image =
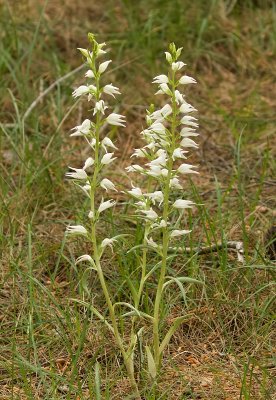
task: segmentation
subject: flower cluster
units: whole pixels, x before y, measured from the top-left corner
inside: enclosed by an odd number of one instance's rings
[[[178,60],[182,49],[176,49],[175,44],[170,44],[170,52],[165,53],[169,68],[168,75],[158,75],[153,79],[153,83],[158,85],[158,91],[155,93],[169,97],[166,103],[161,109],[155,110],[153,106],[147,112],[146,120],[147,128],[140,132],[147,144],[141,148],[136,149],[131,157],[147,159],[143,166],[136,164],[127,167],[127,172],[136,172],[145,176],[152,182],[151,186],[158,190],[147,192],[138,187],[134,187],[128,192],[135,200],[134,204],[139,217],[145,220],[149,228],[146,232],[146,243],[150,246],[157,248],[157,244],[150,235],[159,228],[163,228],[163,232],[169,232],[169,238],[180,237],[187,234],[190,230],[173,227],[169,217],[175,209],[182,210],[192,207],[194,203],[182,197],[175,199],[181,192],[182,188],[180,176],[188,174],[198,174],[194,166],[184,161],[187,157],[190,149],[197,149],[199,145],[193,140],[199,134],[195,131],[198,126],[197,119],[192,114],[197,111],[193,106],[186,101],[185,96],[180,92],[180,87],[187,84],[195,84],[197,80],[187,75],[179,76],[185,64]],[[171,194],[174,194],[174,200],[171,202]]]
[[[95,193],[98,188],[105,192],[116,191],[114,183],[106,178],[102,178],[102,171],[104,167],[112,163],[116,158],[113,153],[117,148],[108,136],[101,138],[100,133],[104,125],[124,126],[125,120],[124,116],[113,112],[108,113],[109,106],[107,100],[108,96],[114,97],[120,93],[119,88],[115,86],[111,83],[106,85],[101,86],[101,79],[112,60],[100,62],[99,58],[106,53],[105,49],[105,43],[100,44],[96,42],[94,35],[89,34],[89,39],[92,47],[91,51],[86,49],[80,48],[79,49],[85,59],[88,66],[85,76],[88,81],[86,85],[82,85],[73,91],[73,98],[85,96],[89,102],[93,102],[93,121],[89,119],[85,119],[80,125],[74,127],[70,136],[74,137],[79,136],[83,137],[91,149],[92,155],[84,163],[83,168],[77,168],[69,167],[70,171],[66,173],[66,177],[70,178],[90,199],[91,206],[88,215],[93,229],[98,221],[100,213],[115,205],[115,201],[111,199],[105,200],[103,197],[98,207],[95,206]],[[91,233],[89,229],[81,225],[76,225],[67,227],[67,234],[89,235]],[[107,238],[101,242],[101,247],[111,246],[114,240]],[[88,172],[91,168],[91,173]]]

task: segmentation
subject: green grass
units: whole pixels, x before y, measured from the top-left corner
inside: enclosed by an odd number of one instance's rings
[[[187,195],[199,205],[194,213],[186,216],[186,223],[194,229],[189,246],[196,247],[231,240],[242,240],[245,245],[245,265],[237,263],[236,256],[224,248],[208,255],[186,254],[172,258],[170,272],[176,276],[187,275],[205,282],[205,286],[185,284],[185,301],[177,286],[171,286],[165,293],[163,312],[166,322],[182,313],[191,315],[174,336],[166,353],[157,393],[146,380],[146,361],[142,349],[150,335],[147,325],[137,355],[137,369],[141,374],[140,389],[145,399],[187,399],[200,397],[213,400],[227,398],[226,381],[239,399],[274,399],[273,374],[275,366],[275,266],[265,255],[265,232],[273,222],[275,180],[275,147],[273,143],[273,112],[275,101],[271,90],[274,78],[276,17],[274,6],[259,7],[254,1],[237,2],[230,13],[225,15],[222,1],[163,1],[109,1],[103,6],[70,2],[59,10],[50,2],[40,9],[35,1],[32,8],[24,4],[16,8],[9,2],[3,3],[1,16],[0,71],[1,132],[0,141],[0,180],[1,318],[0,399],[125,399],[129,389],[121,359],[106,326],[98,320],[90,305],[96,306],[105,314],[105,304],[94,273],[73,263],[77,255],[90,250],[79,240],[67,242],[63,236],[66,223],[85,215],[78,193],[63,180],[67,166],[83,158],[79,144],[69,139],[69,131],[87,112],[80,101],[76,106],[71,97],[72,88],[82,81],[82,71],[62,82],[47,94],[25,119],[23,115],[42,90],[80,64],[80,59],[75,47],[85,46],[87,32],[92,30],[111,45],[115,70],[109,77],[120,85],[124,100],[121,109],[128,117],[130,125],[125,132],[120,131],[116,140],[125,158],[139,140],[138,132],[143,125],[144,106],[155,99],[150,83],[154,75],[164,72],[163,53],[170,41],[184,47],[184,58],[200,83],[189,94],[192,103],[200,110],[201,128],[200,151],[192,160],[199,165],[200,177],[187,184]],[[106,258],[105,271],[116,301],[129,301],[131,286],[139,283],[137,267],[139,253],[126,253],[128,247],[126,242]],[[116,234],[126,228],[132,235],[133,242],[138,244],[142,228],[109,213],[102,230],[108,229]],[[152,290],[156,283],[153,275],[149,283],[143,305],[145,313],[152,309]],[[202,386],[200,382],[204,376],[213,376],[212,385]],[[119,165],[113,179],[121,182]],[[121,327],[126,335],[129,329],[127,321]],[[200,361],[192,367],[190,355]],[[155,265],[154,255],[150,260],[149,268]],[[123,204],[116,208],[123,211]]]

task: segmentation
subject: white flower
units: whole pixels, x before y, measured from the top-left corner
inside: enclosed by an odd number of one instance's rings
[[[88,86],[82,85],[80,86],[76,89],[74,90],[72,94],[74,98],[81,96],[81,95],[89,93],[89,89]]]
[[[77,234],[86,235],[87,233],[87,232],[86,228],[81,225],[76,225],[74,226],[68,226],[66,229],[66,233],[71,234]]]
[[[113,250],[113,243],[117,241],[115,238],[106,238],[102,241],[101,246],[102,248],[106,248],[104,247],[108,246],[112,249],[110,250]]]
[[[79,169],[71,167],[69,167],[70,169],[74,171],[75,172],[68,172],[64,175],[67,177],[75,179],[85,180],[87,179],[87,175],[85,171],[83,169]]]
[[[90,91],[95,92],[97,90],[95,86],[94,85],[84,86],[86,85],[82,85],[75,89],[72,94],[74,98],[78,97],[84,94],[90,93]]]
[[[179,182],[179,179],[176,177],[175,177],[171,179],[170,182],[170,188],[181,189],[182,189],[182,187]]]
[[[175,201],[173,205],[174,208],[180,209],[193,208],[191,207],[195,204],[191,201],[189,200],[185,200],[179,199]]]
[[[159,247],[157,246],[159,245],[155,242],[154,242],[152,238],[149,238],[149,240],[146,236],[146,241],[149,246],[155,248]]]
[[[105,150],[106,151],[107,151],[106,147],[110,147],[116,150],[117,150],[117,148],[114,144],[110,138],[106,137],[102,140],[101,144],[102,146]]]
[[[145,150],[141,149],[135,149],[133,154],[130,156],[131,158],[134,157],[144,157],[148,154],[147,153]]]
[[[80,48],[76,48],[87,58],[89,58],[89,55],[91,57],[92,53],[91,55],[91,51],[90,53],[87,49]]]
[[[195,132],[195,129],[190,127],[186,127],[182,128],[182,129],[180,133],[180,136],[185,137],[194,137],[199,136],[199,134]]]
[[[160,89],[154,94],[164,94],[171,95],[172,93],[167,84],[168,83],[161,83],[159,86]]]
[[[193,122],[198,120],[194,117],[186,115],[187,116],[182,117],[181,122],[183,124],[194,127],[198,127],[199,125],[195,122]]]
[[[140,210],[140,212],[142,212],[146,217],[147,218],[151,220],[156,220],[158,218],[158,214],[151,208],[148,210]]]
[[[183,66],[188,65],[184,63],[185,62],[179,61],[177,62],[173,62],[172,65],[172,70],[176,72],[176,71],[180,70]]]
[[[94,78],[95,77],[93,71],[90,69],[86,72],[85,77],[90,78]]]
[[[94,218],[94,214],[92,210],[90,212],[89,210],[88,217],[89,219],[93,219]]]
[[[183,113],[188,113],[197,111],[197,109],[196,109],[190,104],[185,102],[185,103],[182,104],[180,108],[180,112]]]
[[[162,219],[159,224],[159,227],[163,228],[167,226],[167,224],[165,220],[163,219]]]
[[[101,202],[101,203],[99,207],[98,212],[100,213],[109,208],[114,206],[117,203],[113,200],[107,200],[109,201]]]
[[[85,162],[84,166],[83,167],[84,172],[87,168],[88,168],[94,164],[94,159],[91,157],[89,157]]]
[[[135,197],[139,197],[143,196],[143,194],[140,188],[138,187],[133,187],[131,190],[127,191],[129,194]]]
[[[197,83],[197,81],[193,78],[189,76],[185,75],[181,77],[179,81],[180,84],[184,84]]]
[[[153,82],[151,83],[155,83],[159,84],[164,83],[168,83],[169,81],[168,77],[166,75],[162,74],[163,75],[159,75],[153,78]]]
[[[174,160],[178,158],[187,158],[184,155],[184,153],[187,153],[187,151],[183,151],[181,148],[177,148],[173,151],[172,158]]]
[[[112,158],[112,157],[114,153],[108,153],[104,154],[104,155],[101,160],[101,162],[103,165],[107,165],[114,161],[117,157]]]
[[[102,113],[103,115],[105,111],[105,109],[106,109],[109,107],[105,106],[105,104],[103,100],[99,100],[99,101],[95,103],[95,105],[93,115],[95,115],[98,111]]]
[[[198,146],[196,142],[195,142],[191,139],[187,137],[184,137],[181,142],[180,145],[183,147],[187,147],[198,148]]]
[[[104,51],[102,48],[106,46],[106,43],[104,42],[99,44],[98,45],[98,55],[101,55],[106,53],[108,51]]]
[[[162,149],[162,153],[161,151],[159,156],[160,157],[158,157],[150,162],[145,165],[152,166],[158,166],[160,167],[166,165],[167,157],[165,156],[167,156],[166,152]]]
[[[161,174],[163,177],[167,177],[168,175],[168,170],[164,168],[161,170]]]
[[[172,63],[172,57],[170,53],[169,52],[165,52],[166,60],[170,63]]]
[[[99,67],[98,71],[100,74],[104,73],[108,66],[112,61],[113,60],[110,60],[106,61],[100,64]]]
[[[171,238],[185,235],[191,232],[191,230],[173,230],[170,234],[170,236]]]
[[[153,165],[149,168],[151,169],[146,173],[149,175],[153,177],[163,176],[162,175],[162,169],[158,166]]]
[[[150,150],[154,150],[157,145],[157,143],[155,143],[154,141],[145,146],[144,147],[149,149]]]
[[[134,203],[136,206],[137,207],[145,209],[147,208],[147,204],[146,199],[141,200],[139,201]]]
[[[126,172],[144,172],[144,169],[139,165],[135,165],[137,164],[124,168],[128,171]]]
[[[159,206],[161,205],[164,199],[164,197],[162,191],[156,191],[152,193],[148,193],[144,195],[148,197],[152,200],[152,203],[155,204],[155,202],[159,202]]]
[[[182,94],[177,90],[175,90],[175,98],[176,102],[178,105],[185,102],[184,95]]]
[[[115,97],[116,94],[121,94],[118,87],[113,86],[112,82],[111,84],[105,85],[103,88],[103,92],[107,94],[113,96],[111,97]]]
[[[160,122],[156,122],[152,124],[148,129],[151,131],[162,134],[165,134],[166,130],[165,126]]]
[[[172,113],[172,109],[170,105],[168,104],[166,104],[166,105],[162,107],[162,109],[154,111],[149,117],[159,122],[161,122],[168,116]]]
[[[91,256],[84,254],[86,255],[83,255],[77,258],[76,263],[77,264],[84,261],[88,261],[92,264],[93,264],[93,260]]]
[[[166,225],[168,225],[164,219],[163,219],[158,223],[154,223],[152,226],[155,228],[164,228],[168,226]]]
[[[106,122],[111,125],[119,126],[123,126],[124,128],[125,124],[124,126],[125,121],[125,117],[119,114],[113,113],[112,113],[106,118]]]
[[[77,126],[71,129],[74,130],[76,131],[69,136],[79,136],[86,135],[90,132],[91,126],[91,121],[89,119],[85,119],[82,123],[82,124]]]
[[[100,186],[107,191],[109,190],[113,190],[117,191],[114,184],[109,180],[110,179],[105,178],[100,182]]]
[[[181,164],[179,168],[177,170],[179,173],[184,174],[192,174],[190,173],[198,174],[198,172],[193,170],[192,168],[196,168],[193,165],[189,164]]]

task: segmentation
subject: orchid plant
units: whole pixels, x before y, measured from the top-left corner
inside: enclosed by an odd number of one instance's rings
[[[142,251],[140,266],[140,281],[138,289],[132,291],[133,304],[114,302],[102,268],[102,257],[107,247],[112,247],[119,240],[120,236],[99,240],[98,229],[102,214],[108,209],[115,206],[116,201],[105,196],[117,190],[113,182],[104,176],[105,168],[115,160],[114,153],[116,147],[108,135],[103,134],[109,126],[125,127],[125,118],[121,115],[113,112],[109,113],[108,97],[115,97],[120,94],[119,89],[111,83],[103,85],[102,78],[112,60],[100,62],[100,58],[105,54],[105,43],[98,43],[93,34],[88,34],[91,49],[80,49],[88,67],[85,76],[89,82],[73,91],[73,98],[85,96],[89,102],[93,102],[91,119],[86,119],[73,129],[72,137],[82,137],[90,149],[91,155],[84,162],[82,168],[69,167],[70,171],[66,175],[89,199],[90,208],[87,212],[87,219],[84,225],[69,225],[66,230],[68,235],[81,235],[91,242],[91,254],[85,254],[76,259],[76,263],[89,262],[92,269],[97,273],[109,312],[109,321],[93,306],[93,311],[109,328],[123,357],[124,363],[136,398],[140,399],[134,368],[134,353],[137,340],[143,329],[136,322],[138,318],[146,319],[152,326],[152,345],[146,346],[149,374],[154,380],[162,361],[162,355],[172,336],[185,317],[176,318],[162,340],[161,327],[161,307],[164,290],[172,283],[177,283],[179,287],[185,282],[191,282],[191,278],[167,276],[169,249],[172,242],[189,234],[190,230],[180,225],[183,211],[192,207],[195,203],[183,197],[183,190],[180,177],[189,174],[198,174],[194,166],[183,161],[187,158],[190,150],[199,148],[194,139],[199,134],[195,131],[198,126],[197,119],[190,115],[198,110],[187,102],[180,90],[182,86],[196,83],[195,79],[187,75],[179,76],[185,65],[179,58],[182,49],[176,49],[174,44],[170,44],[169,51],[165,53],[168,64],[168,75],[157,75],[152,82],[158,86],[157,94],[168,97],[162,109],[156,109],[152,104],[147,112],[146,120],[147,128],[140,132],[146,144],[141,148],[134,150],[132,157],[141,159],[142,163],[130,165],[126,168],[127,172],[142,175],[146,186],[142,188],[138,184],[127,191],[135,208],[135,217],[145,226],[141,245]],[[155,276],[157,284],[154,296],[153,316],[142,312],[143,295],[148,278]],[[120,317],[117,313],[118,306],[130,309],[124,315],[132,318],[130,336],[127,342],[120,330]],[[153,269],[148,270],[149,252],[157,252],[159,260]],[[180,213],[176,220],[172,217],[176,212]],[[137,251],[134,247],[128,251]]]
[[[119,237],[106,238],[99,242],[97,233],[102,213],[115,205],[115,200],[104,198],[106,193],[117,191],[114,183],[104,176],[104,168],[115,160],[114,153],[116,147],[108,135],[102,135],[103,128],[107,125],[125,127],[125,119],[122,115],[112,112],[107,115],[108,106],[105,97],[110,96],[114,97],[120,93],[118,88],[112,84],[102,85],[102,77],[112,60],[100,62],[101,56],[105,54],[105,43],[98,43],[93,34],[89,34],[88,38],[91,44],[91,50],[79,48],[88,66],[85,76],[88,80],[88,84],[79,86],[73,93],[73,97],[87,96],[88,102],[93,102],[92,115],[93,120],[85,119],[82,124],[74,127],[71,136],[80,136],[85,140],[91,151],[91,155],[84,163],[82,168],[69,167],[70,171],[65,175],[76,184],[89,199],[90,209],[87,213],[87,220],[85,225],[69,225],[66,230],[68,235],[83,235],[91,242],[92,251],[91,255],[86,254],[81,256],[76,260],[77,264],[81,262],[89,262],[92,268],[97,273],[108,308],[111,323],[109,323],[101,313],[92,306],[94,312],[108,327],[113,334],[117,345],[123,357],[124,363],[136,398],[140,398],[134,374],[133,359],[127,346],[120,333],[118,320],[116,316],[116,306],[121,304],[113,302],[101,264],[101,258],[107,247],[112,247]],[[98,197],[102,198],[98,205]]]
[[[160,329],[160,310],[163,292],[168,285],[176,282],[180,287],[183,282],[192,282],[191,278],[167,276],[168,253],[171,242],[191,233],[189,229],[179,227],[182,212],[194,205],[192,201],[183,198],[183,188],[179,176],[198,173],[193,165],[183,162],[188,156],[190,150],[199,148],[193,138],[199,135],[195,130],[198,126],[197,118],[190,114],[198,111],[186,101],[185,96],[181,93],[180,88],[188,84],[195,84],[197,80],[187,75],[178,76],[186,64],[179,60],[182,48],[176,49],[175,44],[170,44],[169,51],[165,53],[169,68],[168,75],[159,75],[154,78],[153,83],[158,85],[157,95],[166,96],[168,99],[163,107],[154,111],[154,105],[147,112],[146,120],[147,128],[143,130],[141,134],[146,143],[143,147],[135,150],[132,156],[147,161],[142,165],[135,164],[127,167],[127,172],[135,172],[147,178],[147,186],[144,190],[137,185],[127,192],[133,197],[137,216],[144,223],[143,253],[141,259],[141,275],[140,284],[136,300],[136,308],[140,304],[144,286],[147,280],[153,273],[157,271],[157,287],[155,295],[153,316],[152,320],[153,328],[153,355],[150,347],[146,347],[150,375],[155,377],[161,363],[163,351],[177,328],[185,318],[181,316],[175,320],[162,341]],[[159,255],[160,260],[152,270],[147,273],[147,254],[149,250],[154,251]],[[175,224],[171,217],[177,211],[181,213]],[[154,191],[149,190],[154,187]]]

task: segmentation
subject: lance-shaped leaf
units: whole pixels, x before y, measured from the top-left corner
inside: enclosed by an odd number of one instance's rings
[[[186,306],[187,306],[186,295],[186,291],[183,285],[183,283],[195,283],[204,284],[204,283],[200,281],[193,278],[185,277],[175,277],[169,276],[166,278],[170,279],[163,285],[163,290],[164,290],[172,283],[176,283],[178,286],[183,298],[183,300]]]
[[[141,316],[141,314],[139,310],[130,304],[126,302],[118,302],[114,304],[113,308],[115,309],[115,307],[119,305],[128,307],[129,308],[135,312],[135,314],[137,314],[140,318]]]
[[[150,277],[157,268],[161,266],[162,261],[161,261],[157,263],[146,275],[144,279],[144,282]],[[172,256],[168,256],[167,261],[167,262],[174,258],[176,256],[174,255],[170,255]]]
[[[147,318],[152,321],[155,319],[153,317],[146,313],[139,311],[139,314],[137,314],[137,310],[135,308],[135,311],[131,311],[126,313],[122,315],[123,317],[130,316],[139,315],[137,316]]]
[[[179,317],[175,319],[172,325],[167,333],[164,338],[160,345],[159,350],[160,354],[162,354],[167,345],[168,345],[171,338],[180,325],[184,322],[184,320],[188,318],[192,314],[187,314],[189,315]]]
[[[95,367],[95,376],[94,380],[95,384],[95,400],[101,400],[101,385],[100,370],[100,366],[99,362],[96,362]]]
[[[71,300],[85,306],[86,307],[94,312],[95,315],[108,327],[113,334],[114,334],[114,330],[113,328],[108,322],[102,314],[92,305],[79,299],[72,299],[71,297],[70,301]]]
[[[157,371],[154,359],[149,347],[147,346],[145,347],[147,356],[148,372],[152,379],[154,380],[156,378],[157,372]]]

